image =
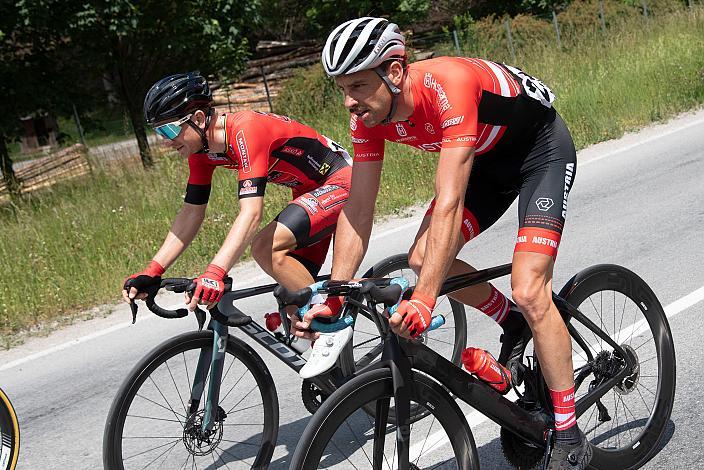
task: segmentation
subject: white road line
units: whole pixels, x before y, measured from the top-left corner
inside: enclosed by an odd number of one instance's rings
[[[665,315],[670,319],[689,308],[704,300],[704,285],[698,289],[675,301],[664,307]],[[449,443],[445,431],[441,430],[432,434],[422,443],[411,446],[409,453],[411,460],[415,460],[419,455],[421,451],[425,453],[441,447]],[[631,335],[636,336],[647,329],[646,320],[644,319],[636,323],[623,329],[616,334],[616,338],[626,335],[627,338]],[[490,419],[476,410],[464,415],[471,429],[478,426]],[[505,397],[513,402],[517,397],[513,390]],[[596,345],[592,345],[593,350]]]
[[[108,328],[64,343],[0,366],[0,372],[16,366],[84,342],[93,339],[97,338],[121,329],[129,327],[132,323],[129,322],[117,325]],[[582,166],[587,165],[613,155],[627,151],[639,146],[689,128],[695,126],[704,124],[704,118],[671,130],[660,133],[659,134],[599,156],[585,161],[581,164],[578,160],[578,166]],[[369,241],[374,241],[408,229],[418,224],[422,218],[413,218],[411,221],[383,232],[372,235]],[[249,279],[254,283],[269,278],[266,274],[261,274]],[[150,315],[141,317],[137,322],[140,322],[148,318],[156,318]],[[689,294],[692,295],[700,291],[704,291],[704,288]],[[686,297],[679,300],[685,301]],[[698,303],[701,299],[694,301]]]

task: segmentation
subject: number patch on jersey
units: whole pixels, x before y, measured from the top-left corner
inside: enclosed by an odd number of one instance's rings
[[[524,90],[528,96],[540,102],[544,106],[550,108],[555,99],[555,96],[550,88],[545,85],[538,79],[527,74],[518,68],[505,64],[503,65],[521,79]]]

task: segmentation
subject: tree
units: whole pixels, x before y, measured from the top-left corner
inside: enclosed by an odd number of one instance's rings
[[[71,44],[81,51],[73,64],[87,73],[109,77],[129,115],[138,144],[143,165],[149,168],[153,163],[147,138],[143,113],[143,99],[150,86],[159,79],[169,74],[199,69],[203,74],[219,77],[232,77],[241,69],[248,52],[245,35],[246,29],[257,22],[257,1],[240,2],[236,0],[194,0],[179,2],[165,2],[161,0],[145,0],[138,2],[127,0],[96,0],[89,3],[78,0],[34,0],[43,3],[69,3],[74,10],[68,29]]]
[[[12,195],[19,195],[19,184],[12,167],[13,163],[8,153],[8,144],[20,136],[20,118],[40,112],[67,113],[75,102],[80,102],[83,96],[78,85],[82,80],[77,71],[66,67],[66,54],[70,51],[66,48],[65,36],[54,21],[66,13],[60,4],[50,12],[38,2],[31,4],[21,1],[14,5],[4,2],[0,3],[0,102],[3,106],[0,112],[0,166],[3,178]]]

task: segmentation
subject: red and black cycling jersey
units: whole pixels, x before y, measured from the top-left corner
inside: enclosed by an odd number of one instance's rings
[[[520,139],[535,120],[549,108],[555,97],[549,89],[538,80],[513,67],[482,59],[450,57],[442,57],[409,64],[407,73],[411,84],[414,111],[407,121],[368,128],[352,114],[350,125],[355,161],[375,161],[383,159],[385,141],[398,142],[432,152],[439,152],[441,148],[460,147],[475,147],[476,155],[481,155],[495,148],[501,140]]]
[[[255,111],[243,111],[224,114],[226,151],[222,153],[192,154],[189,158],[189,174],[185,202],[192,204],[204,204],[208,202],[213,172],[218,165],[237,170],[239,182],[238,194],[239,198],[264,196],[267,182],[291,187],[294,197],[322,186],[336,172],[351,165],[351,159],[343,147],[309,127],[283,116]]]

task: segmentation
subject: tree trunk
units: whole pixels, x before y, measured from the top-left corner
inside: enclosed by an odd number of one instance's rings
[[[2,176],[12,197],[20,196],[20,185],[13,168],[13,163],[9,155],[9,153],[4,136],[0,136],[0,167],[2,174]]]
[[[144,167],[148,169],[153,166],[153,161],[144,123],[141,105],[137,110],[131,109],[128,110],[140,153],[140,157]]]

